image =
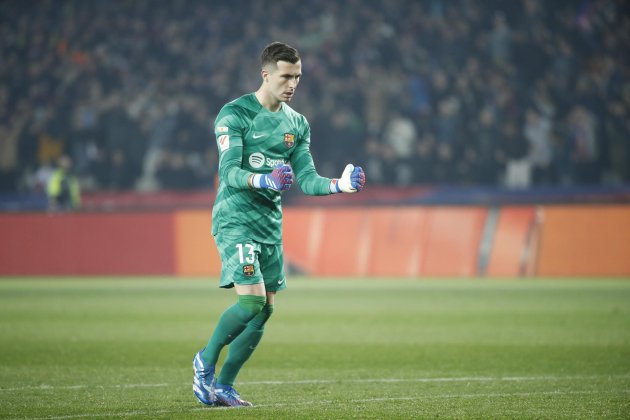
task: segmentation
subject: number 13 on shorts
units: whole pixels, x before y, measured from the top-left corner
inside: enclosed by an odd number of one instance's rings
[[[255,261],[255,247],[251,244],[248,243],[244,244],[239,243],[234,246],[238,249],[239,261],[242,264],[246,263],[253,264]],[[246,248],[246,251],[243,250]]]

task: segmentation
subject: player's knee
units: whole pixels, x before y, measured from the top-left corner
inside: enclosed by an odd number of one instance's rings
[[[238,303],[241,308],[246,314],[249,319],[251,319],[261,313],[266,303],[266,299],[264,296],[248,295],[240,295],[238,299]]]

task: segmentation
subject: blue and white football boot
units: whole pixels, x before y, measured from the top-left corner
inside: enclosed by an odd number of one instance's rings
[[[232,407],[250,407],[254,405],[249,402],[242,399],[238,393],[232,386],[216,384],[214,391],[214,395],[216,399],[216,404],[221,406]]]
[[[201,355],[203,349],[197,353],[193,359],[193,370],[194,374],[193,381],[193,390],[195,395],[200,402],[207,405],[216,405],[216,399],[214,395],[213,388],[215,366],[205,366]]]

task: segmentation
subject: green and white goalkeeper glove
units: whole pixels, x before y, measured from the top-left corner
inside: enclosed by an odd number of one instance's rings
[[[366,179],[365,174],[361,167],[355,166],[352,164],[348,164],[343,171],[341,178],[331,180],[330,189],[331,193],[354,193],[359,191],[364,187]]]

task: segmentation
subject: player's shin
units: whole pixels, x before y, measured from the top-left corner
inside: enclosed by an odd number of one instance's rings
[[[241,368],[254,352],[263,335],[265,324],[272,314],[274,305],[265,305],[262,311],[250,321],[244,331],[230,344],[228,354],[217,380],[217,384],[226,385],[233,385],[237,375]]]
[[[216,364],[222,349],[225,345],[229,344],[243,332],[250,321],[260,314],[265,305],[266,298],[261,296],[247,295],[240,295],[238,303],[228,308],[221,316],[213,334],[201,355],[205,364],[212,366]]]

